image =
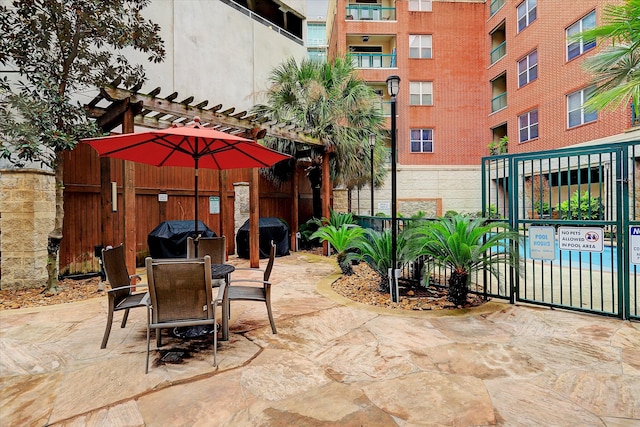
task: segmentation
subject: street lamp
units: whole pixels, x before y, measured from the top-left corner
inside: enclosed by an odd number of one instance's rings
[[[390,290],[392,302],[399,302],[398,284],[397,253],[397,189],[396,178],[397,146],[396,114],[396,97],[399,92],[400,77],[396,75],[386,78],[387,87],[391,103],[391,200],[392,252],[392,259],[391,268],[389,272],[390,280]]]
[[[375,134],[369,134],[370,157],[371,169],[371,212],[371,216],[375,216],[374,209],[374,173],[375,175],[374,166],[374,150],[375,146],[376,138]]]

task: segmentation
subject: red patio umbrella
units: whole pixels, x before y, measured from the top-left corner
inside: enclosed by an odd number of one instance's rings
[[[200,123],[199,117],[195,117],[192,125],[164,129],[94,138],[87,138],[80,141],[90,144],[102,157],[117,158],[157,166],[194,167],[195,193],[195,232],[198,233],[198,168],[204,168],[222,170],[228,169],[269,167],[283,160],[289,159],[290,156],[265,147],[251,140],[204,127]]]

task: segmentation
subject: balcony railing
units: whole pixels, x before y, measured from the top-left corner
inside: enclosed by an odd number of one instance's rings
[[[495,63],[497,61],[506,55],[506,41],[504,41],[496,47],[491,51],[490,56],[491,64]]]
[[[396,68],[396,54],[366,53],[352,53],[350,54],[352,61],[352,63],[355,68]]]
[[[505,0],[492,0],[490,4],[490,16],[492,16],[505,4]]]
[[[507,92],[503,92],[503,93],[493,98],[491,102],[492,106],[492,112],[495,112],[502,109],[507,107]]]
[[[635,109],[633,103],[631,106],[631,125],[634,126],[640,126],[640,117],[637,115],[636,114]]]
[[[396,9],[393,7],[383,7],[379,5],[359,5],[351,4],[346,6],[346,16],[348,20],[396,20]]]

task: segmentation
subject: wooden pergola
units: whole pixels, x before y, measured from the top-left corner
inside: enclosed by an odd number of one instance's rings
[[[264,117],[242,111],[236,113],[234,108],[222,109],[221,103],[207,108],[209,102],[205,100],[194,104],[194,97],[190,96],[177,102],[178,93],[174,92],[165,97],[160,97],[161,88],[157,88],[145,94],[139,93],[140,87],[126,89],[118,87],[119,81],[111,85],[103,87],[95,98],[84,106],[88,113],[104,131],[108,132],[122,124],[122,133],[133,133],[135,126],[156,129],[167,128],[177,124],[185,124],[191,122],[197,115],[203,125],[224,132],[256,140],[271,136],[287,140],[305,147],[323,144],[289,123],[275,123]],[[111,208],[111,191],[110,187],[111,165],[110,159],[104,157],[100,162],[102,213],[102,224],[110,223],[113,219]],[[123,160],[123,203],[125,212],[135,212],[135,163]],[[257,236],[259,232],[259,180],[258,169],[252,169],[250,177],[250,236]],[[127,252],[127,265],[133,272],[135,268],[136,226],[135,220],[130,220],[124,214],[124,242]],[[293,244],[298,227],[298,196],[297,179],[294,178],[292,209],[294,221],[290,224]],[[259,267],[259,239],[250,239],[250,267]],[[322,189],[323,200],[330,201],[331,187],[329,180],[323,180]],[[324,177],[330,177],[328,153],[324,153],[322,172]],[[226,192],[226,171],[220,171],[220,192]],[[223,202],[220,213],[222,220],[231,214]],[[324,203],[323,216],[329,217],[329,203]],[[103,236],[103,241],[111,241],[113,236]]]

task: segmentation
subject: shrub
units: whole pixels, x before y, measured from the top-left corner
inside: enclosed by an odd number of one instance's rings
[[[604,206],[601,201],[601,197],[590,197],[587,191],[583,192],[581,195],[577,190],[572,194],[571,198],[560,203],[557,207],[560,213],[560,218],[566,220],[596,220],[604,218]]]

